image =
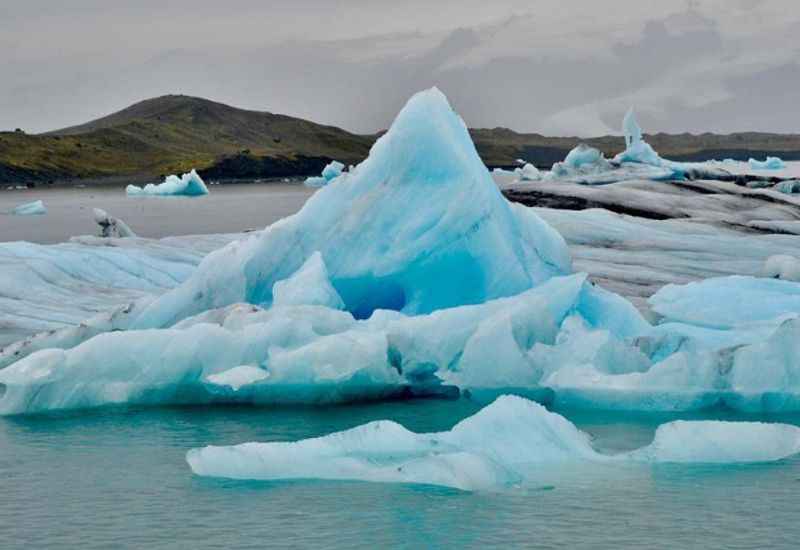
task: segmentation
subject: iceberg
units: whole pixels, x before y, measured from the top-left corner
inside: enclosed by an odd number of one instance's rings
[[[761,276],[765,277],[800,282],[800,259],[793,256],[780,254],[782,255],[777,255],[771,256],[765,261]]]
[[[314,194],[298,213],[207,256],[189,281],[155,301],[135,322],[132,328],[163,328],[204,311],[242,302],[268,307],[273,301],[273,285],[297,271],[313,252],[320,252],[332,284],[345,304],[345,309],[361,320],[381,308],[413,315],[518,294],[552,277],[571,272],[570,254],[562,237],[527,208],[506,202],[478,155],[465,126],[439,90],[433,89],[412,96],[389,129],[372,147],[369,157],[344,178]]]
[[[200,196],[209,194],[208,188],[202,179],[194,169],[191,172],[184,174],[180,177],[173,175],[168,176],[162,184],[147,184],[143,188],[135,185],[128,185],[125,192],[130,196]]]
[[[125,222],[120,219],[111,216],[103,210],[98,208],[94,208],[93,213],[94,219],[101,229],[100,237],[107,238],[121,238],[136,237],[136,235]]]
[[[790,281],[743,276],[712,278],[683,285],[667,285],[650,298],[649,302],[655,312],[665,320],[718,329],[732,329],[743,325],[774,320],[789,315],[800,315],[800,284]],[[771,260],[771,267],[786,263],[785,258]]]
[[[185,457],[194,474],[202,476],[261,480],[320,479],[439,485],[467,491],[492,490],[522,486],[534,479],[563,479],[563,466],[578,464],[693,463],[740,463],[777,461],[800,452],[800,428],[783,424],[706,421],[695,422],[677,421],[659,426],[652,444],[634,451],[617,455],[603,455],[592,448],[590,437],[560,415],[547,411],[543,406],[519,397],[503,396],[446,432],[417,434],[392,421],[373,422],[345,431],[295,442],[249,443],[225,447],[212,446],[190,450]]]
[[[638,163],[656,166],[662,166],[664,162],[651,146],[644,140],[641,128],[638,123],[633,108],[630,108],[624,117],[622,130],[625,137],[626,149],[615,157],[615,162],[621,163],[625,162]]]
[[[413,96],[387,133],[373,147],[369,157],[344,179],[317,192],[299,213],[209,254],[186,282],[158,297],[128,308],[124,324],[93,323],[82,344],[77,334],[69,338],[69,349],[41,349],[0,371],[5,394],[0,398],[0,410],[7,413],[130,402],[218,399],[204,384],[209,377],[243,364],[266,368],[271,375],[245,396],[269,402],[312,402],[372,398],[410,386],[437,383],[433,374],[439,367],[456,366],[464,345],[488,312],[518,303],[524,319],[532,319],[545,298],[534,291],[548,280],[571,271],[570,256],[562,237],[528,209],[505,201],[476,152],[463,121],[452,110],[443,94],[434,89]],[[527,348],[536,338],[547,338],[584,285],[583,277],[558,279],[548,291],[560,304],[527,329],[511,316],[508,326],[524,335],[540,325],[548,330],[527,337],[519,344]],[[232,328],[209,323],[245,306],[248,322]],[[124,330],[102,335],[109,326]],[[451,322],[464,325],[454,333]],[[334,326],[318,326],[329,319]]]
[[[325,166],[322,171],[321,176],[307,178],[304,182],[306,186],[313,187],[321,187],[326,185],[343,174],[345,167],[343,163],[334,160]]]
[[[768,156],[765,161],[760,161],[751,157],[748,162],[751,169],[756,170],[781,170],[787,167],[781,158]]]
[[[793,194],[800,193],[800,180],[788,180],[780,182],[774,186],[776,190],[786,194]]]
[[[541,173],[533,164],[529,163],[525,163],[521,168],[517,168],[514,172],[521,181],[536,181],[541,179]]]
[[[47,213],[47,209],[42,200],[37,200],[32,202],[21,204],[13,208],[10,212],[10,214],[19,216],[36,215],[43,215]]]
[[[587,176],[594,176],[611,171],[615,168],[607,161],[602,153],[597,149],[581,143],[570,151],[562,162],[555,163],[548,175],[548,179],[566,179],[573,180],[578,179],[583,182],[589,183],[591,180],[587,179]],[[617,176],[615,175],[613,181],[617,181]]]
[[[32,256],[22,275],[42,266],[41,256],[58,256],[52,266],[100,288],[103,281],[119,279],[139,291],[124,302],[113,288],[116,309],[99,313],[77,326],[36,336],[0,351],[0,415],[125,403],[332,403],[430,393],[462,394],[480,400],[514,390],[560,406],[638,410],[691,410],[719,406],[751,411],[800,410],[800,373],[794,342],[800,341],[800,286],[792,281],[751,277],[730,277],[666,286],[649,300],[652,325],[628,300],[594,285],[625,271],[627,287],[664,281],[654,268],[634,269],[628,254],[633,249],[647,265],[660,257],[640,254],[642,249],[672,250],[665,261],[675,282],[684,283],[694,274],[735,272],[743,266],[758,272],[768,257],[792,250],[792,242],[725,237],[718,228],[698,231],[697,224],[656,225],[596,211],[578,213],[536,210],[506,202],[477,154],[465,126],[440,91],[432,89],[413,96],[364,162],[313,195],[298,213],[216,249],[194,267],[198,259],[157,262],[151,256],[134,253],[141,239],[102,240],[102,251],[33,248],[11,243],[8,257]],[[572,274],[572,259],[564,239],[542,217],[558,222],[576,243],[601,243],[588,254],[604,264],[590,282],[584,273]],[[707,242],[717,238],[727,248],[742,247],[720,267],[705,268],[705,259],[721,257]],[[569,161],[579,167],[598,155],[583,150]],[[26,290],[14,279],[3,283],[19,293]],[[570,186],[542,181],[542,189]],[[630,143],[636,143],[637,132],[630,128]],[[91,261],[104,261],[100,274]]]

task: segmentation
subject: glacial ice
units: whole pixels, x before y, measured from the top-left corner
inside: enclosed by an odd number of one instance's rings
[[[515,169],[515,173],[521,181],[536,181],[541,179],[541,173],[532,163],[526,163],[520,168]]]
[[[47,209],[42,200],[37,200],[32,202],[21,204],[13,208],[10,212],[10,214],[19,216],[36,215],[43,215],[47,213]]]
[[[329,281],[327,269],[320,253],[314,252],[297,272],[287,279],[276,282],[273,288],[273,305],[316,305],[329,307],[335,309],[344,309],[344,302]]]
[[[190,450],[186,457],[192,472],[201,476],[262,480],[305,479],[349,480],[439,485],[468,491],[523,487],[534,478],[562,479],[562,467],[576,463],[736,463],[776,461],[800,452],[800,428],[791,425],[708,421],[695,422],[677,421],[659,426],[651,444],[634,452],[606,456],[592,449],[590,437],[560,415],[550,412],[540,405],[519,397],[502,396],[493,403],[446,432],[417,434],[392,421],[377,421],[325,436],[293,442],[249,443],[225,447],[212,446]]]
[[[343,174],[345,167],[343,163],[334,160],[325,166],[322,171],[321,176],[305,178],[305,185],[311,187],[321,187],[329,183]]]
[[[93,212],[94,219],[101,229],[100,237],[107,238],[125,238],[137,236],[124,221],[115,217],[111,216],[105,211],[94,207]]]
[[[761,275],[764,277],[800,282],[800,259],[794,256],[781,254],[779,255],[770,256],[766,261]]]
[[[310,198],[301,211],[248,238],[208,255],[190,280],[153,303],[134,324],[134,328],[162,328],[203,311],[241,302],[269,306],[274,284],[295,272],[314,251],[321,253],[332,284],[351,313],[358,318],[368,318],[376,309],[388,309],[416,315],[458,305],[480,303],[494,298],[515,295],[555,275],[571,272],[569,252],[562,238],[529,209],[508,203],[495,185],[475,149],[464,124],[436,88],[414,95],[398,115],[388,132],[375,143],[368,158],[334,186],[326,186]]]
[[[775,184],[774,188],[778,191],[788,194],[793,194],[800,193],[800,180],[787,180]]]
[[[731,273],[758,274],[770,257],[792,252],[795,241],[769,236],[733,236],[719,227],[679,221],[638,220],[598,210],[571,212],[528,208],[505,201],[476,152],[465,126],[437,89],[415,95],[372,149],[368,159],[331,185],[320,189],[297,214],[208,254],[197,268],[198,254],[164,250],[141,239],[110,239],[90,250],[92,238],[80,238],[81,246],[50,248],[14,243],[0,247],[0,259],[19,271],[0,280],[13,298],[27,290],[16,280],[32,274],[67,273],[76,281],[62,296],[97,315],[76,326],[76,311],[63,315],[67,329],[39,335],[0,351],[0,415],[118,403],[327,403],[457,389],[470,396],[496,395],[504,390],[541,391],[542,399],[560,406],[640,410],[691,410],[720,405],[747,411],[800,410],[800,369],[794,343],[800,340],[800,286],[791,281],[750,277],[720,277],[685,285],[696,278]],[[743,222],[724,199],[683,198],[681,189],[628,182],[600,190],[607,200],[726,223]],[[542,217],[568,235],[580,264],[597,280],[619,291],[670,283],[641,308],[656,324],[649,323],[629,301],[588,281],[585,274],[572,274],[572,260],[563,238]],[[544,179],[536,184],[549,193],[561,189],[596,200],[595,188]],[[761,216],[784,212],[794,199],[786,196],[753,207]],[[725,192],[740,205],[768,191],[729,186]],[[116,307],[103,309],[109,298],[90,303],[81,295],[84,288],[111,293]],[[575,166],[597,155],[583,151],[573,156]],[[638,134],[628,120],[629,142],[635,146]]]
[[[651,146],[643,139],[642,131],[637,121],[633,107],[624,116],[622,129],[625,137],[626,147],[625,151],[617,155],[614,160],[619,163],[629,162],[645,164],[655,166],[662,166],[664,162]]]
[[[650,298],[650,303],[654,311],[666,320],[699,326],[720,329],[731,329],[742,325],[775,320],[788,315],[800,315],[800,285],[792,281],[740,276],[719,278],[711,278],[683,285],[667,285]]]
[[[134,185],[128,185],[126,188],[126,193],[131,196],[200,196],[209,194],[208,189],[202,179],[194,169],[191,172],[184,174],[180,177],[173,175],[168,176],[162,184],[146,184],[144,188]]]
[[[265,370],[256,366],[250,365],[241,365],[220,373],[207,376],[205,381],[218,386],[226,386],[230,388],[234,391],[237,391],[243,387],[256,383],[268,377],[269,373]]]
[[[777,157],[768,156],[765,161],[760,161],[751,157],[748,162],[750,166],[753,170],[783,170],[786,166],[781,158]]]
[[[568,153],[563,162],[563,165],[570,168],[577,169],[587,165],[599,165],[608,167],[608,164],[603,154],[597,149],[584,144],[579,144]]]

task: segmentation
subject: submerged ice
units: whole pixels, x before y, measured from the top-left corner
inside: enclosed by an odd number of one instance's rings
[[[524,485],[532,479],[562,479],[558,468],[575,463],[613,464],[648,463],[739,463],[776,461],[800,452],[800,428],[791,425],[744,422],[684,421],[670,422],[659,427],[651,444],[635,451],[616,455],[601,454],[592,448],[590,437],[560,415],[548,411],[540,405],[519,397],[504,396],[446,432],[417,434],[392,421],[376,421],[345,431],[295,442],[248,443],[227,447],[207,447],[187,452],[187,460],[194,474],[204,476],[262,480],[303,479],[351,480],[439,485],[464,490],[487,490]]]

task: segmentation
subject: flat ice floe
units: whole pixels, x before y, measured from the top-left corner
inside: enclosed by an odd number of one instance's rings
[[[200,196],[209,194],[208,188],[202,179],[194,169],[191,172],[184,174],[180,177],[173,175],[168,176],[162,184],[147,184],[143,188],[135,185],[128,185],[126,189],[127,194],[133,196]]]
[[[473,416],[462,421],[447,432],[417,434],[392,421],[373,422],[345,431],[295,442],[249,443],[227,447],[207,447],[187,452],[187,460],[195,475],[260,480],[305,479],[348,480],[439,485],[464,490],[489,490],[524,485],[532,479],[562,480],[559,469],[573,464],[688,463],[737,463],[777,461],[800,452],[800,428],[790,425],[743,422],[683,421],[670,422],[659,427],[651,444],[638,450],[613,456],[601,454],[592,448],[590,437],[564,418],[535,403],[519,397],[503,396]]]

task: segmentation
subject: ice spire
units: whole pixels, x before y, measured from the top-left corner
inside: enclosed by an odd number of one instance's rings
[[[635,144],[642,141],[642,132],[641,128],[638,124],[633,107],[630,107],[623,120],[623,125],[622,130],[625,137],[626,144],[626,148],[631,148]]]

